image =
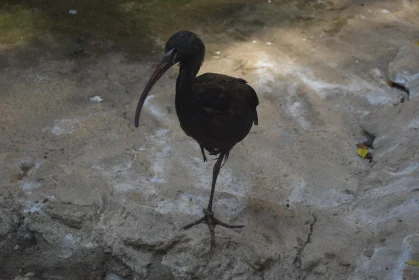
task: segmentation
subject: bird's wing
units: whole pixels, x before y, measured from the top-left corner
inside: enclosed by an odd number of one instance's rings
[[[253,88],[249,86],[245,80],[224,75],[212,73],[208,73],[198,76],[192,86],[193,98],[192,102],[195,107],[199,107],[210,117],[234,119],[242,119],[249,109],[254,113],[254,121],[257,125],[257,115],[256,108],[259,103],[258,98]]]
[[[220,148],[230,148],[243,139],[248,133],[253,124],[257,124],[258,120],[256,109],[258,101],[255,91],[243,80],[224,75],[211,73],[206,73],[196,78],[192,85],[192,95],[190,101],[191,119],[187,122],[181,123],[185,132],[196,140],[210,152]]]

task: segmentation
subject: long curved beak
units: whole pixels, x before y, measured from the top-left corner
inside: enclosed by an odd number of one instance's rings
[[[150,91],[155,84],[168,69],[173,65],[172,58],[172,54],[173,50],[171,50],[164,55],[163,59],[158,65],[149,79],[142,93],[140,98],[136,109],[135,120],[135,127],[139,127],[139,120],[141,112],[143,106],[147,96]]]

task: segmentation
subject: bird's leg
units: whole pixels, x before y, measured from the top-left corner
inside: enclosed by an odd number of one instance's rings
[[[213,171],[212,185],[209,202],[207,208],[203,210],[205,216],[183,227],[182,229],[186,230],[192,227],[201,223],[206,223],[209,229],[211,237],[211,251],[215,244],[215,232],[214,232],[216,225],[219,225],[228,228],[241,228],[245,225],[231,225],[223,222],[214,217],[214,213],[212,210],[212,204],[214,196],[215,187],[217,178],[221,168],[221,164],[225,156],[227,156],[228,152],[221,152],[214,166]]]
[[[221,168],[221,164],[226,154],[225,152],[221,152],[213,168],[212,186],[211,187],[210,197],[208,205],[206,211],[213,214],[212,209],[212,204],[215,190],[216,182],[217,179]]]
[[[204,149],[204,148],[200,143],[200,148],[202,153],[204,162],[208,161],[207,160]]]

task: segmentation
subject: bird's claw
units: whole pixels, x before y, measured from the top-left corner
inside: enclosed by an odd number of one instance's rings
[[[228,228],[242,228],[245,226],[243,225],[231,225],[223,222],[214,217],[214,212],[204,209],[203,211],[205,215],[199,219],[193,222],[186,225],[186,226],[182,227],[183,230],[187,230],[194,226],[199,224],[202,223],[206,223],[208,226],[210,232],[211,240],[211,245],[210,250],[212,251],[213,247],[215,247],[215,227],[218,225]]]
[[[210,211],[206,209],[203,209],[203,211],[206,217],[207,216],[212,216],[213,217],[214,216],[214,212]]]

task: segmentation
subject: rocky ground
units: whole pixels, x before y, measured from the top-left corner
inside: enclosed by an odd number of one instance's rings
[[[0,115],[0,279],[253,279],[384,279],[388,280],[419,279],[419,268],[405,262],[419,259],[419,111],[419,3],[413,0],[237,1],[134,1],[117,1],[110,6],[88,6],[96,1],[64,1],[59,5],[42,0],[3,4],[0,10]],[[218,72],[246,79],[259,95],[259,126],[254,127],[245,140],[234,148],[219,177],[215,197],[215,214],[225,221],[247,225],[241,230],[216,229],[217,248],[209,253],[209,234],[205,224],[183,232],[181,226],[199,217],[208,200],[213,161],[203,163],[198,145],[184,134],[179,126],[174,108],[175,67],[160,80],[147,100],[138,130],[132,125],[136,103],[169,35],[181,28],[199,33],[207,45],[206,61],[200,72]],[[358,157],[356,144],[367,140],[372,141],[372,161]]]

